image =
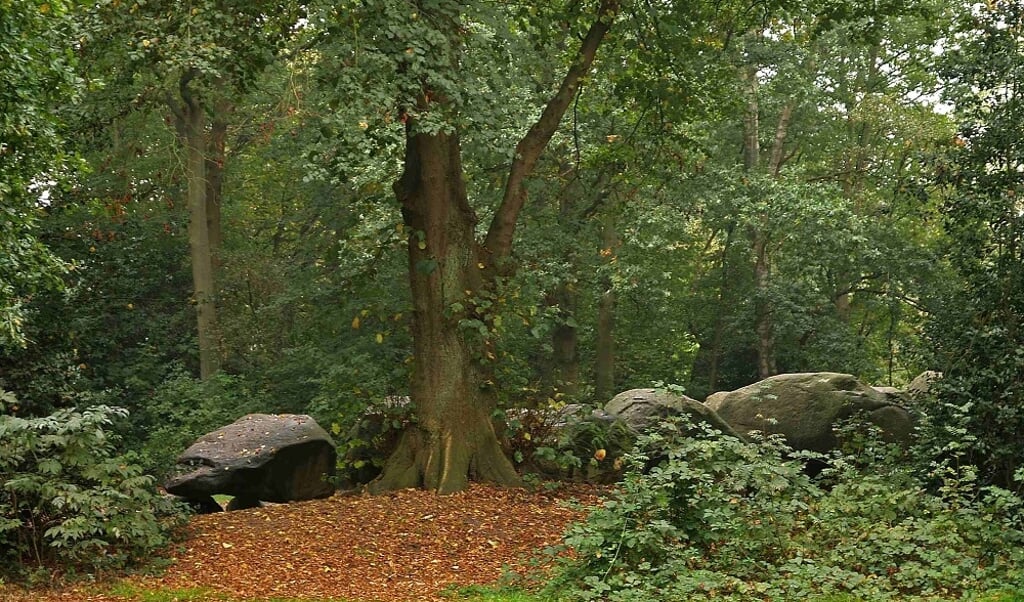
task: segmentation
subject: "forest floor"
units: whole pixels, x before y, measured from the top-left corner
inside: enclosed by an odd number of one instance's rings
[[[590,506],[598,501],[598,489],[582,486],[561,487],[550,492],[472,485],[467,491],[445,496],[410,489],[380,496],[336,495],[327,499],[192,517],[184,539],[170,551],[171,565],[158,576],[135,576],[111,583],[79,585],[59,590],[19,590],[0,586],[0,602],[107,602],[154,599],[145,592],[164,591],[202,592],[186,600],[340,600],[364,602],[444,601],[443,593],[464,586],[495,584],[509,568],[522,574],[540,551],[559,542],[567,525],[583,517],[584,512],[565,503],[573,499]]]

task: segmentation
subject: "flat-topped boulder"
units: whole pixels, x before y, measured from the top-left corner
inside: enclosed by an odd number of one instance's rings
[[[709,396],[705,403],[736,430],[742,432],[759,431],[769,434],[782,434],[793,449],[826,452],[835,449],[838,443],[832,430],[843,419],[859,414],[879,427],[887,439],[899,442],[910,441],[915,420],[906,409],[895,403],[889,394],[861,383],[854,376],[847,374],[821,372],[777,375],[731,392],[720,392]]]
[[[165,488],[170,493],[191,500],[204,500],[217,493],[236,497],[235,508],[250,507],[262,501],[279,503],[327,497],[333,493],[335,487],[325,479],[334,474],[336,459],[335,445],[328,433],[309,416],[287,414],[281,415],[249,414],[228,425],[200,437],[177,458],[175,473],[166,481]]]

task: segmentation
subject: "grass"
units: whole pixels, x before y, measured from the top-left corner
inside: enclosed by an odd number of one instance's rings
[[[339,598],[322,599],[314,600],[307,598],[262,598],[258,600],[232,597],[204,588],[161,589],[157,590],[151,590],[128,584],[119,584],[109,590],[110,594],[130,599],[139,602],[353,602]]]

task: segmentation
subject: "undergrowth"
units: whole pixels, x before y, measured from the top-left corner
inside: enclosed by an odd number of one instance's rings
[[[979,486],[974,471],[944,463],[933,464],[927,474],[917,475],[902,462],[889,461],[901,451],[869,437],[855,440],[856,453],[838,453],[827,459],[829,468],[813,480],[804,470],[806,458],[772,437],[748,443],[698,426],[669,422],[658,432],[645,436],[627,460],[627,472],[619,490],[583,522],[570,528],[563,546],[552,550],[558,571],[542,593],[560,600],[582,601],[711,600],[1014,600],[1024,596],[1024,529],[1021,499],[1003,488]],[[1007,592],[990,598],[980,598],[981,592]]]
[[[176,503],[158,494],[152,477],[144,474],[135,457],[116,453],[116,438],[109,428],[113,420],[127,415],[123,409],[97,406],[82,410],[64,409],[42,418],[22,418],[4,413],[5,405],[17,403],[13,395],[0,390],[0,576],[21,581],[54,583],[66,574],[93,575],[99,572],[120,570],[138,562],[150,560],[153,551],[168,544],[170,533],[184,516]]]

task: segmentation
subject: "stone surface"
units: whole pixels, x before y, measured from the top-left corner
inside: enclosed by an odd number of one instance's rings
[[[661,389],[630,389],[617,395],[605,405],[604,412],[623,421],[635,432],[643,432],[655,426],[660,421],[669,417],[687,415],[694,423],[703,422],[724,433],[735,436],[740,435],[710,407],[689,397]]]
[[[867,419],[881,428],[887,439],[902,442],[908,441],[913,431],[914,419],[906,409],[894,403],[888,394],[861,383],[853,375],[823,372],[778,375],[731,392],[714,394],[708,398],[707,405],[716,411],[721,418],[743,434],[752,431],[784,435],[788,444],[795,449],[826,452],[835,448],[838,443],[832,429],[836,423],[862,411]]]
[[[285,502],[326,497],[333,493],[334,487],[324,479],[334,474],[336,457],[335,446],[329,435],[311,417],[304,415],[282,415],[250,414],[229,425],[202,436],[178,457],[175,474],[164,485],[169,493],[190,499],[202,499],[215,494],[233,495],[248,505],[261,501]]]
[[[925,371],[916,377],[908,384],[904,390],[904,395],[911,400],[915,401],[928,395],[932,388],[933,383],[942,378],[942,373],[937,371]]]

